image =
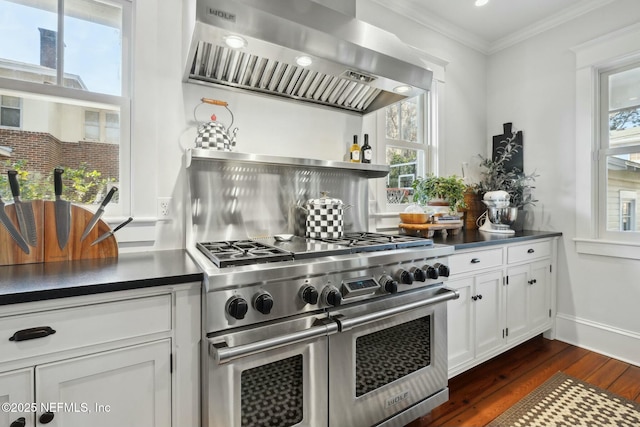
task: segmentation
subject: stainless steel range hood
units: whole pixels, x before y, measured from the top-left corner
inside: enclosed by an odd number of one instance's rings
[[[192,83],[209,84],[250,91],[366,114],[408,97],[417,95],[430,89],[432,74],[422,63],[410,48],[392,34],[311,0],[196,0],[196,22],[187,59],[185,81]],[[228,47],[225,41],[229,36],[241,36],[247,45],[236,49]],[[302,67],[295,60],[307,56],[314,62]],[[346,0],[347,10],[352,3],[356,0]],[[398,93],[404,88],[406,92]]]

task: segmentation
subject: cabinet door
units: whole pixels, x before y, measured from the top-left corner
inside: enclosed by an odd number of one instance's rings
[[[529,316],[528,311],[528,286],[530,266],[528,264],[510,268],[507,270],[508,278],[506,289],[507,295],[506,299],[507,303],[506,309],[507,323],[506,321],[507,335],[507,342],[513,341],[525,335],[529,332],[528,320]]]
[[[550,260],[545,260],[531,264],[531,278],[528,284],[528,296],[530,319],[530,329],[536,329],[551,323],[551,318],[549,313],[551,305],[550,299],[552,295],[550,291],[551,283]]]
[[[475,313],[475,329],[476,357],[481,357],[485,354],[494,350],[503,344],[503,337],[502,333],[503,329],[502,310],[502,272],[495,272],[476,276],[475,281],[475,297],[472,301]]]
[[[462,279],[453,280],[447,281],[447,286],[458,291],[460,295],[458,299],[447,301],[448,331],[448,364],[450,369],[473,359],[474,355],[474,343],[473,328],[472,305],[473,285],[474,279],[471,277]]]
[[[169,339],[164,340],[44,365],[36,367],[36,402],[54,402],[53,419],[48,425],[52,427],[102,427],[125,426],[148,427],[171,427],[171,384],[170,361],[171,344]],[[37,417],[42,416],[42,412],[38,412]]]
[[[10,426],[12,423],[20,418],[24,418],[26,427],[34,424],[33,412],[28,408],[24,408],[23,405],[27,405],[35,402],[33,390],[33,369],[29,368],[0,374],[0,403],[4,406],[0,412],[0,426]],[[8,410],[4,407],[7,403],[15,406],[9,406]]]

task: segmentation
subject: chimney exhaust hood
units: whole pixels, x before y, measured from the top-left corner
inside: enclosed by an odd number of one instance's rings
[[[406,98],[413,97],[430,89],[433,73],[425,67],[410,48],[392,34],[333,9],[310,0],[196,0],[196,21],[189,51],[184,79],[188,82],[243,90],[336,108],[359,114],[366,114]],[[348,11],[351,3],[355,9],[355,0],[344,0]],[[226,42],[237,41],[240,47],[229,47]]]

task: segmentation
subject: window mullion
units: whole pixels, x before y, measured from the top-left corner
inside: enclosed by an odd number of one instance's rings
[[[64,0],[58,0],[58,23],[56,43],[56,73],[57,71],[56,81],[58,86],[64,86],[64,16],[65,18]]]

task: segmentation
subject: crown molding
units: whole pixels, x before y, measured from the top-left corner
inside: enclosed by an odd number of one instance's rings
[[[616,0],[590,0],[580,2],[580,3],[565,9],[543,20],[537,22],[496,41],[491,44],[488,53],[490,55],[506,48],[512,46],[551,29],[575,19],[580,16],[602,7]]]
[[[615,1],[616,0],[585,0],[573,6],[567,8],[547,18],[525,27],[513,33],[494,42],[490,42],[450,22],[419,7],[411,8],[410,1],[394,2],[391,8],[386,0],[369,0],[395,12],[425,27],[486,55],[493,54],[560,25]]]
[[[406,2],[394,2],[391,8],[388,1],[382,0],[370,0],[370,1],[395,12],[429,29],[439,33],[451,39],[478,51],[484,54],[488,54],[490,49],[490,43],[476,35],[453,24],[438,16],[432,14],[420,7],[414,8]]]

